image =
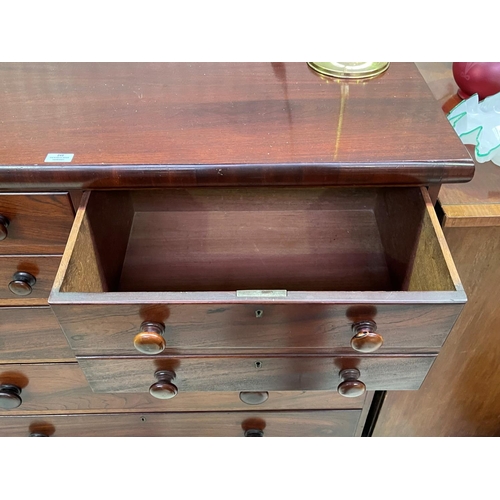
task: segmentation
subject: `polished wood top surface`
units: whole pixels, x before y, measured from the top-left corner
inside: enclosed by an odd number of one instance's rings
[[[411,63],[393,63],[383,75],[367,81],[342,81],[320,76],[304,63],[1,63],[0,68],[0,189],[34,189],[46,186],[66,188],[160,187],[177,185],[348,184],[418,184],[466,181],[473,176],[473,165],[464,147],[456,136],[415,65]],[[44,163],[48,153],[75,154],[71,163]]]
[[[439,200],[445,214],[444,227],[500,226],[500,167],[491,162],[481,163],[475,161],[474,146],[466,145],[468,150],[476,165],[474,178],[468,183],[457,185],[447,185],[442,187],[439,194]],[[461,101],[457,94],[458,87],[453,78],[451,63],[418,63],[417,66],[427,82],[433,94],[440,104],[445,115],[456,105]]]

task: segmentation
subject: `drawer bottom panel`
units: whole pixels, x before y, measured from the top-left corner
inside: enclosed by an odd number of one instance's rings
[[[351,437],[355,435],[356,428],[361,414],[361,410],[319,410],[313,411],[239,412],[163,413],[105,414],[70,415],[16,416],[0,417],[0,437],[15,436],[19,437],[39,434],[50,437],[238,437],[244,437],[246,432],[253,435],[262,433],[263,437]]]

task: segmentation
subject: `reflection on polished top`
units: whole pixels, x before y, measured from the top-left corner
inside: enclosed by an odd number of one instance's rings
[[[263,184],[371,183],[418,184],[469,180],[473,174],[473,163],[413,63],[393,63],[383,75],[368,81],[341,81],[319,75],[304,63],[2,63],[0,67],[0,151],[1,187],[23,180],[38,188],[56,170],[65,177],[69,187],[113,187],[113,176],[134,171],[145,173],[145,185],[226,184],[236,183]],[[49,153],[74,154],[69,163],[45,163]],[[19,166],[30,166],[29,172],[37,172],[37,182],[21,172]]]

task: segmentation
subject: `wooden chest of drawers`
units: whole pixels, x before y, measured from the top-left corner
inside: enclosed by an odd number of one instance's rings
[[[275,65],[255,64],[245,73],[239,65],[204,65],[206,80],[185,86],[189,65],[164,64],[144,66],[147,95],[130,115],[127,92],[137,83],[125,65],[72,65],[33,65],[50,81],[82,86],[96,93],[84,110],[72,94],[61,96],[80,124],[87,123],[94,135],[80,137],[71,126],[40,129],[36,119],[28,125],[12,121],[8,154],[1,157],[0,214],[4,216],[5,251],[0,258],[0,277],[8,284],[0,293],[1,307],[0,428],[1,435],[162,436],[350,436],[367,434],[375,419],[367,417],[375,391],[418,390],[467,300],[428,194],[442,182],[466,181],[473,175],[473,164],[412,64],[393,64],[386,74],[363,85],[330,80],[331,86],[304,64],[285,64],[291,89],[285,100]],[[60,165],[38,159],[39,151],[74,153],[71,163]],[[106,79],[127,82],[113,89],[113,102],[97,98]],[[37,139],[29,148],[19,149],[19,130],[25,128]],[[352,90],[346,116],[338,118],[346,84]],[[17,87],[11,65],[2,65],[0,71],[11,88]],[[50,91],[38,98],[40,108],[50,115]],[[109,139],[103,148],[97,128]],[[125,118],[113,119],[117,105]],[[73,190],[71,195],[41,191]],[[15,102],[20,114],[25,113],[22,102]],[[27,294],[17,299],[12,290]]]

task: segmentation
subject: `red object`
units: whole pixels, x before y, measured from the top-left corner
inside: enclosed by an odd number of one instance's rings
[[[456,82],[459,87],[458,94],[462,99],[466,99],[477,92],[480,100],[500,92],[500,62],[456,62],[452,64],[453,76]]]

